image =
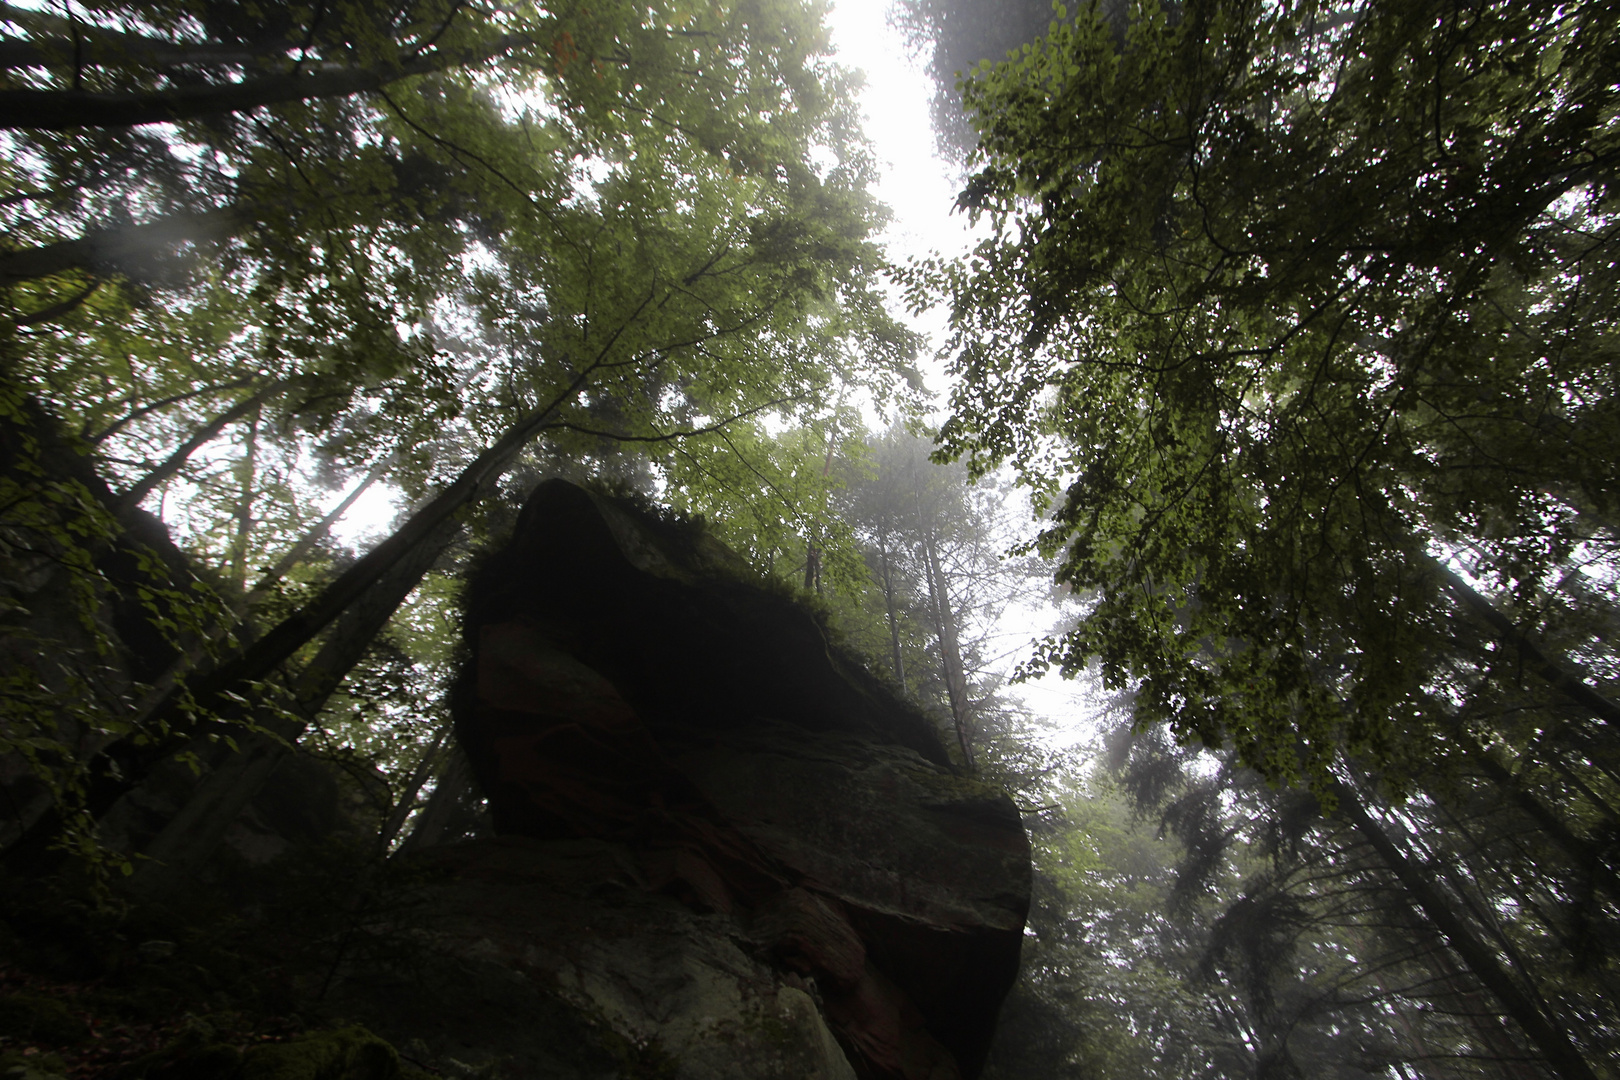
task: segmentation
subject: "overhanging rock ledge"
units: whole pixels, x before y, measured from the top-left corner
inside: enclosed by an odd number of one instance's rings
[[[696,529],[560,481],[547,481],[529,498],[512,541],[483,565],[468,587],[467,662],[454,702],[458,736],[489,799],[498,837],[427,851],[419,858],[434,871],[432,952],[456,960],[441,977],[473,981],[485,1020],[396,1003],[389,1027],[427,1041],[503,1022],[502,1053],[513,1075],[637,1076],[654,1061],[663,1075],[692,1078],[799,1077],[971,1080],[982,1069],[1001,1000],[1015,979],[1030,888],[1029,846],[1017,810],[1001,790],[954,773],[932,722],[832,644],[817,619],[789,598],[758,583],[731,553]],[[513,1039],[526,1010],[532,1037]]]

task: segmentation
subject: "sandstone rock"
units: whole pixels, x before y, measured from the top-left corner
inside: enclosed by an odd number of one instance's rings
[[[429,850],[416,861],[427,877],[409,926],[420,950],[402,964],[364,969],[341,986],[336,1004],[364,1016],[374,1029],[431,1057],[425,1064],[447,1073],[449,1061],[488,1075],[563,1080],[656,1076],[676,1080],[855,1080],[856,1075],[824,1020],[807,982],[777,972],[734,919],[700,912],[651,888],[638,855],[627,846],[592,840],[548,841],[504,837]]]
[[[490,802],[497,832],[530,840],[436,855],[462,881],[472,874],[500,895],[521,896],[524,859],[556,869],[570,844],[596,840],[588,898],[546,877],[547,915],[513,898],[514,931],[469,892],[455,951],[539,978],[549,994],[636,1045],[655,1045],[690,1076],[775,1075],[758,1032],[779,1031],[798,1075],[937,1080],[978,1075],[1000,1002],[1016,974],[1029,893],[1029,849],[1017,811],[1002,792],[953,772],[933,723],[834,645],[817,619],[785,594],[749,580],[739,560],[700,532],[554,480],[530,497],[511,545],[488,560],[468,590],[469,665],[454,698],[458,734]],[[843,1053],[817,1056],[829,1029]],[[582,911],[603,911],[572,933]]]

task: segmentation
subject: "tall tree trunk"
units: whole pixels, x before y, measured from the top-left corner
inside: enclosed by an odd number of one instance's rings
[[[235,512],[235,532],[230,549],[230,564],[232,579],[240,592],[246,589],[249,543],[254,523],[253,515],[257,490],[257,439],[262,410],[256,407],[246,429],[244,441],[244,456],[241,465],[242,474],[239,495]]]
[[[1453,995],[1468,1006],[1466,1017],[1482,1044],[1489,1050],[1503,1080],[1541,1080],[1541,1072],[1525,1059],[1524,1051],[1515,1043],[1503,1017],[1466,979],[1444,947],[1432,941],[1426,953]]]
[[[434,539],[441,529],[459,532],[465,510],[488,491],[531,440],[544,430],[556,409],[580,390],[601,361],[583,367],[572,382],[547,405],[528,414],[474,460],[444,491],[417,510],[403,525],[332,581],[312,600],[232,658],[172,689],[145,712],[127,718],[136,731],[169,730],[170,738],[158,744],[127,737],[104,747],[92,763],[84,800],[86,812],[99,820],[157,764],[195,734],[194,716],[233,712],[232,696],[273,675],[289,659],[399,565],[407,567],[390,589],[403,587],[402,599],[444,547]],[[55,810],[39,817],[6,851],[28,863],[48,856],[49,841],[60,829],[63,821]],[[370,636],[352,642],[363,654]],[[318,655],[311,669],[326,666]]]
[[[937,545],[933,530],[925,526],[922,533],[927,581],[936,622],[942,667],[955,730],[965,763],[970,769],[974,766],[968,733],[968,700],[965,676],[954,615],[947,589],[945,576],[937,554]]]
[[[449,744],[453,733],[452,725],[445,723],[439,729],[430,745],[423,753],[417,764],[403,786],[392,810],[379,830],[378,845],[385,855],[406,822],[412,810],[416,808],[418,794],[439,767],[450,748]]]
[[[464,752],[458,747],[452,749],[434,789],[411,831],[399,845],[396,854],[405,855],[431,847],[441,842],[448,826],[454,819],[461,800],[474,788],[474,779],[470,763]]]
[[[1620,896],[1614,869],[1605,860],[1601,847],[1587,838],[1575,834],[1560,815],[1533,792],[1526,789],[1505,765],[1487,748],[1480,744],[1458,724],[1452,735],[1473,763],[1566,854],[1574,866],[1586,875],[1590,886],[1601,886],[1612,895]]]
[[[231,603],[226,614],[237,622],[236,633],[241,641],[251,639],[251,628],[241,621],[253,605],[267,597],[287,572],[300,563],[362,494],[386,472],[387,461],[379,464],[330,512],[308,530],[299,541],[265,572],[245,596]],[[163,674],[152,681],[150,687],[136,702],[131,711],[136,716],[146,716],[175,689],[176,683],[193,669],[226,632],[228,619],[222,618],[181,654]]]
[[[231,207],[207,211],[182,212],[145,223],[94,230],[79,237],[0,255],[0,283],[18,282],[74,270],[85,270],[101,274],[117,273],[150,257],[153,251],[187,242],[211,242],[227,239],[242,230],[252,218],[247,208]]]
[[[890,631],[893,669],[902,692],[907,692],[906,680],[897,621],[894,592],[886,532],[880,532],[878,536],[883,585],[888,625]]]
[[[159,409],[204,395],[247,386],[256,381],[254,377],[249,376],[217,384],[193,388],[134,408],[99,432],[91,436],[87,428],[84,435],[92,443],[101,443],[132,422]],[[124,399],[125,403],[132,404],[137,399],[134,394]]]
[[[199,865],[215,851],[229,827],[269,781],[276,768],[337,687],[370,648],[371,643],[420,580],[461,532],[460,523],[448,519],[343,615],[323,645],[290,688],[298,721],[292,724],[262,714],[258,721],[269,731],[251,733],[239,741],[243,752],[231,755],[202,782],[179,813],[146,848],[141,875],[147,884],[172,881],[175,876]]]
[[[806,591],[814,590],[818,595],[821,591],[820,552],[812,536],[806,543],[806,557],[804,581],[803,586]]]
[[[40,89],[0,90],[0,129],[59,130],[126,127],[220,115],[288,102],[343,96],[377,90],[404,78],[482,62],[531,43],[526,35],[511,34],[494,38],[468,49],[437,49],[392,62],[385,60],[370,68],[353,67],[251,77],[237,82],[208,85],[181,85],[161,90],[124,92]]]
[[[1478,982],[1484,986],[1542,1054],[1553,1071],[1564,1080],[1599,1080],[1595,1071],[1561,1029],[1516,982],[1489,947],[1460,914],[1427,869],[1415,864],[1361,805],[1357,794],[1344,783],[1336,786],[1340,814],[1356,828],[1401,885],[1413,904],[1440,934]]]
[[[250,603],[268,594],[291,570],[305,559],[328,533],[333,525],[353,506],[366,491],[385,475],[395,456],[390,454],[373,466],[366,476],[329,512],[316,523],[264,573],[254,585],[249,595]]]
[[[179,447],[160,465],[118,496],[119,507],[135,508],[154,490],[179,472],[195,452],[218,436],[225,427],[251,412],[256,411],[271,394],[285,385],[281,380],[266,386],[218,416],[198,430]]]
[[[417,509],[396,531],[363,555],[311,600],[237,655],[197,678],[188,689],[198,712],[212,710],[237,686],[266,678],[327,626],[395,566],[408,559],[448,521],[460,519],[471,505],[488,493],[524,448],[545,429],[558,406],[576,395],[598,365],[592,364],[580,372],[571,384],[545,406],[528,414],[465,468],[441,493]],[[154,708],[147,720],[166,720],[179,711],[180,702],[172,695]]]

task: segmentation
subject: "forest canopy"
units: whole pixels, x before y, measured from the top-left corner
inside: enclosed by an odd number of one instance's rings
[[[942,444],[982,473],[1008,460],[1054,514],[1041,546],[1063,558],[1060,580],[1098,598],[1084,621],[1042,659],[1074,670],[1096,657],[1111,685],[1135,687],[1137,717],[1214,745],[1234,741],[1246,762],[1281,780],[1307,772],[1321,789],[1340,748],[1401,770],[1443,755],[1455,715],[1525,667],[1590,725],[1611,726],[1620,716],[1595,687],[1614,675],[1597,603],[1613,579],[1616,102],[1612,19],[1599,5],[1484,5],[1458,14],[1431,5],[1207,4],[1139,11],[1121,43],[1095,7],[1061,22],[1027,54],[980,73],[964,88],[983,140],[960,206],[994,231],[965,263],[923,265],[910,277],[916,301],[949,300],[954,407]]]
[[[1032,38],[963,64],[958,90],[978,137],[957,208],[989,233],[965,258],[914,262],[904,275],[914,307],[946,307],[952,402],[940,449],[981,477],[1009,467],[1044,513],[1038,544],[1083,609],[1026,667],[1100,676],[1135,730],[1067,801],[1076,830],[1053,823],[1045,855],[1052,908],[1028,987],[1048,1061],[1169,1062],[1176,1074],[1320,1075],[1330,1067],[1404,1076],[1534,1067],[1562,1077],[1600,1077],[1613,1055],[1616,808],[1616,351],[1620,21],[1604,4],[1204,3],[1058,6]],[[906,3],[907,18],[940,34],[932,73],[944,91],[951,33],[961,57],[987,5]],[[1117,814],[1120,798],[1177,853],[1159,870]],[[1114,1028],[1110,978],[1158,1004]],[[1079,998],[1095,1011],[1091,1029],[1061,1024]],[[1146,973],[1184,977],[1189,1002]]]
[[[7,578],[28,583],[56,563],[91,638],[73,643],[35,620],[27,583],[8,615],[40,654],[73,657],[44,682],[30,663],[6,676],[12,749],[45,746],[20,823],[36,839],[68,831],[83,841],[153,765],[223,719],[295,738],[385,638],[408,668],[444,663],[448,651],[391,618],[409,596],[448,617],[449,580],[470,539],[498,532],[534,476],[555,473],[663,492],[667,501],[722,522],[728,540],[766,566],[819,540],[815,522],[827,515],[828,470],[806,467],[851,431],[846,396],[886,402],[912,394],[915,337],[888,314],[878,290],[880,207],[867,191],[875,165],[855,119],[855,77],[832,63],[819,6],[769,0],[693,5],[243,4],[182,2],[80,5],[69,15],[6,6],[0,81],[7,247],[0,257],[8,525],[21,530]],[[174,528],[197,580],[142,583],[151,631],[167,640],[130,686],[108,687],[98,675],[97,608],[133,584],[108,575],[102,545],[140,525],[144,505]],[[395,490],[409,507],[390,534],[357,558],[333,542],[331,526],[371,486]],[[91,490],[61,477],[63,455],[92,463]]]
[[[3,781],[0,870],[57,865],[70,852],[97,873],[142,881],[207,860],[232,817],[295,748],[361,776],[375,859],[478,832],[482,807],[442,704],[455,662],[458,583],[541,477],[562,476],[663,506],[729,545],[933,713],[957,767],[1011,788],[1037,845],[1037,902],[990,1077],[1608,1077],[1620,1045],[1620,813],[1616,353],[1620,21],[1611,4],[1215,1],[1063,4],[902,0],[894,16],[936,83],[935,121],[969,167],[957,208],[985,237],[967,256],[891,266],[879,245],[878,155],[859,130],[859,77],[835,63],[819,1],[529,3],[112,1],[0,10],[0,600]],[[1101,682],[1110,715],[1095,744],[1056,749],[1001,685],[996,624],[1016,595],[1031,609],[1053,574],[1074,615],[1023,666]],[[913,308],[946,311],[949,419],[925,426],[916,334],[887,310],[886,274]],[[378,489],[401,509],[382,535],[352,549],[335,527]],[[1014,484],[1033,500],[1040,537],[1008,557]],[[182,806],[151,810],[162,786],[189,786]]]

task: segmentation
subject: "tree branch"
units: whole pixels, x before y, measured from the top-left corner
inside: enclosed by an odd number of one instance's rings
[[[117,272],[155,250],[187,242],[202,242],[223,240],[237,233],[250,221],[250,215],[245,207],[239,205],[216,210],[180,213],[145,223],[89,231],[81,237],[0,255],[0,284],[16,282],[77,270],[105,273]]]
[[[279,380],[269,384],[220,415],[197,431],[178,448],[160,465],[116,498],[119,510],[134,508],[153,490],[180,471],[195,451],[214,439],[228,425],[258,406],[272,393],[285,385],[285,381]]]
[[[1439,560],[1432,560],[1434,566],[1448,590],[1467,607],[1475,612],[1495,631],[1503,643],[1518,650],[1520,656],[1534,672],[1576,704],[1580,705],[1596,718],[1609,725],[1620,726],[1620,707],[1573,672],[1567,670],[1537,646],[1484,596],[1475,590],[1458,574]]]
[[[1428,868],[1415,864],[1361,805],[1356,792],[1341,783],[1337,788],[1340,814],[1361,833],[1419,910],[1462,959],[1471,973],[1484,985],[1542,1053],[1554,1072],[1564,1080],[1598,1080],[1595,1072],[1566,1034],[1523,992],[1486,943],[1470,927],[1435,882]]]
[[[232,83],[130,93],[21,89],[0,91],[0,129],[53,130],[129,127],[244,111],[270,105],[373,91],[402,79],[482,62],[531,42],[527,35],[512,34],[499,37],[473,49],[436,50],[387,67],[326,70],[308,74],[267,75]]]
[[[20,328],[54,320],[70,313],[78,308],[98,290],[103,282],[100,278],[92,276],[88,284],[77,292],[42,309],[17,319],[15,325]]]

